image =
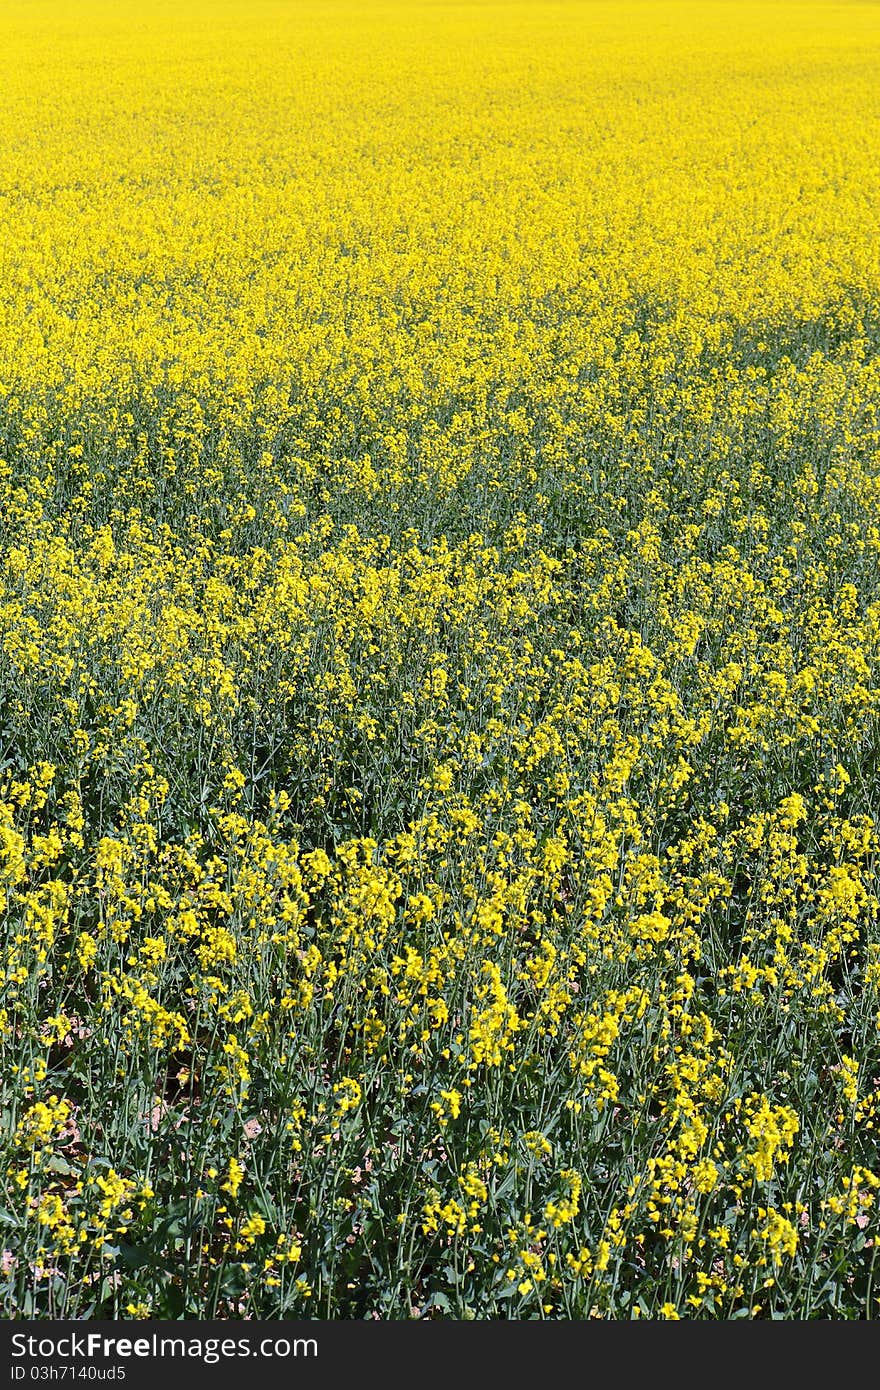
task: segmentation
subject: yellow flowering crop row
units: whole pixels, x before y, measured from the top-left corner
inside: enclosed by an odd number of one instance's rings
[[[308,0],[6,1],[0,13],[0,1059],[3,1095],[0,1302],[5,1317],[858,1317],[875,1315],[880,1057],[880,196],[880,8],[857,0],[468,2]]]

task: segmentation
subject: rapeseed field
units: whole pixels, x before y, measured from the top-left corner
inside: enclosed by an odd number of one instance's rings
[[[2,909],[0,1312],[36,1318],[858,1318],[877,1315],[880,1082],[880,5],[819,0],[375,0],[4,0],[0,9],[0,898]]]

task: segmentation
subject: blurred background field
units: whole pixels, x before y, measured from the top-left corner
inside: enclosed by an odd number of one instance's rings
[[[601,3],[316,3],[4,0],[0,22],[0,884],[2,899],[0,1305],[6,1317],[859,1317],[874,1316],[880,1102],[880,591],[880,6],[866,3]]]

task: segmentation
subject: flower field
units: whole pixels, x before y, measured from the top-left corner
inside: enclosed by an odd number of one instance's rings
[[[0,1143],[0,1313],[7,1318],[859,1318],[878,1315],[880,1174],[880,5],[819,0],[149,0],[4,0],[0,8]]]

